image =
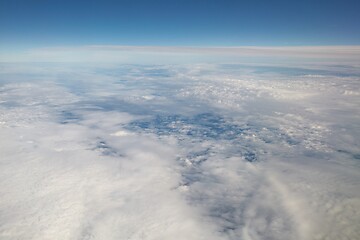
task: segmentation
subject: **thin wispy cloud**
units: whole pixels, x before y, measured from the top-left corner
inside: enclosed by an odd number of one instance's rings
[[[111,62],[134,63],[151,63],[151,61],[158,63],[166,63],[170,61],[171,63],[202,62],[241,62],[250,61],[257,62],[272,61],[276,62],[297,61],[311,61],[322,60],[328,63],[332,61],[342,61],[355,63],[359,63],[360,55],[360,46],[325,46],[303,47],[179,47],[147,46],[128,46],[106,45],[88,45],[90,46],[68,47],[53,47],[32,49],[16,54],[4,54],[1,59],[2,62],[95,62]]]

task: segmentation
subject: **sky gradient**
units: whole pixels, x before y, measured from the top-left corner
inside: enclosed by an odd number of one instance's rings
[[[24,49],[59,46],[106,45],[174,46],[279,46],[334,45],[360,45],[360,31],[358,25],[360,21],[360,2],[355,0],[335,1],[284,1],[280,0],[272,1],[190,1],[186,0],[174,1],[69,1],[19,0],[0,0],[0,47],[2,51],[14,51]]]

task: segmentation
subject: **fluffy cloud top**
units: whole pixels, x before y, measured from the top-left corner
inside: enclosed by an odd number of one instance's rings
[[[355,239],[360,235],[359,150],[360,94],[359,71],[351,65],[315,65],[305,67],[216,64],[139,66],[135,65],[99,65],[93,66],[57,64],[2,64],[0,75],[0,227],[0,238],[5,239],[281,239]]]

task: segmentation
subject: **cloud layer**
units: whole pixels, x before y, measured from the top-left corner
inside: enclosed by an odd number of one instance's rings
[[[237,64],[151,65],[126,65],[2,64],[0,75],[0,193],[0,236],[4,239],[262,239],[356,239],[360,222],[359,165],[360,75],[353,65],[315,65],[308,67],[243,65]]]
[[[65,47],[53,47],[29,49],[21,52],[5,52],[1,55],[0,62],[104,62],[109,63],[114,62],[138,64],[174,64],[205,63],[203,62],[214,63],[224,62],[233,63],[262,63],[273,64],[280,63],[293,64],[320,62],[328,64],[333,63],[359,64],[360,54],[360,46],[311,46],[287,47],[207,47],[143,46],[100,45],[87,45],[89,46]]]

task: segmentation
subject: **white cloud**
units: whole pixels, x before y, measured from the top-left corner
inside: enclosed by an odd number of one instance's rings
[[[262,239],[355,239],[359,234],[357,227],[360,222],[359,165],[359,142],[360,102],[358,92],[360,87],[356,70],[345,66],[314,66],[307,68],[273,67],[205,64],[173,66],[115,66],[55,65],[7,64],[0,68],[0,116],[0,238],[9,239]]]

